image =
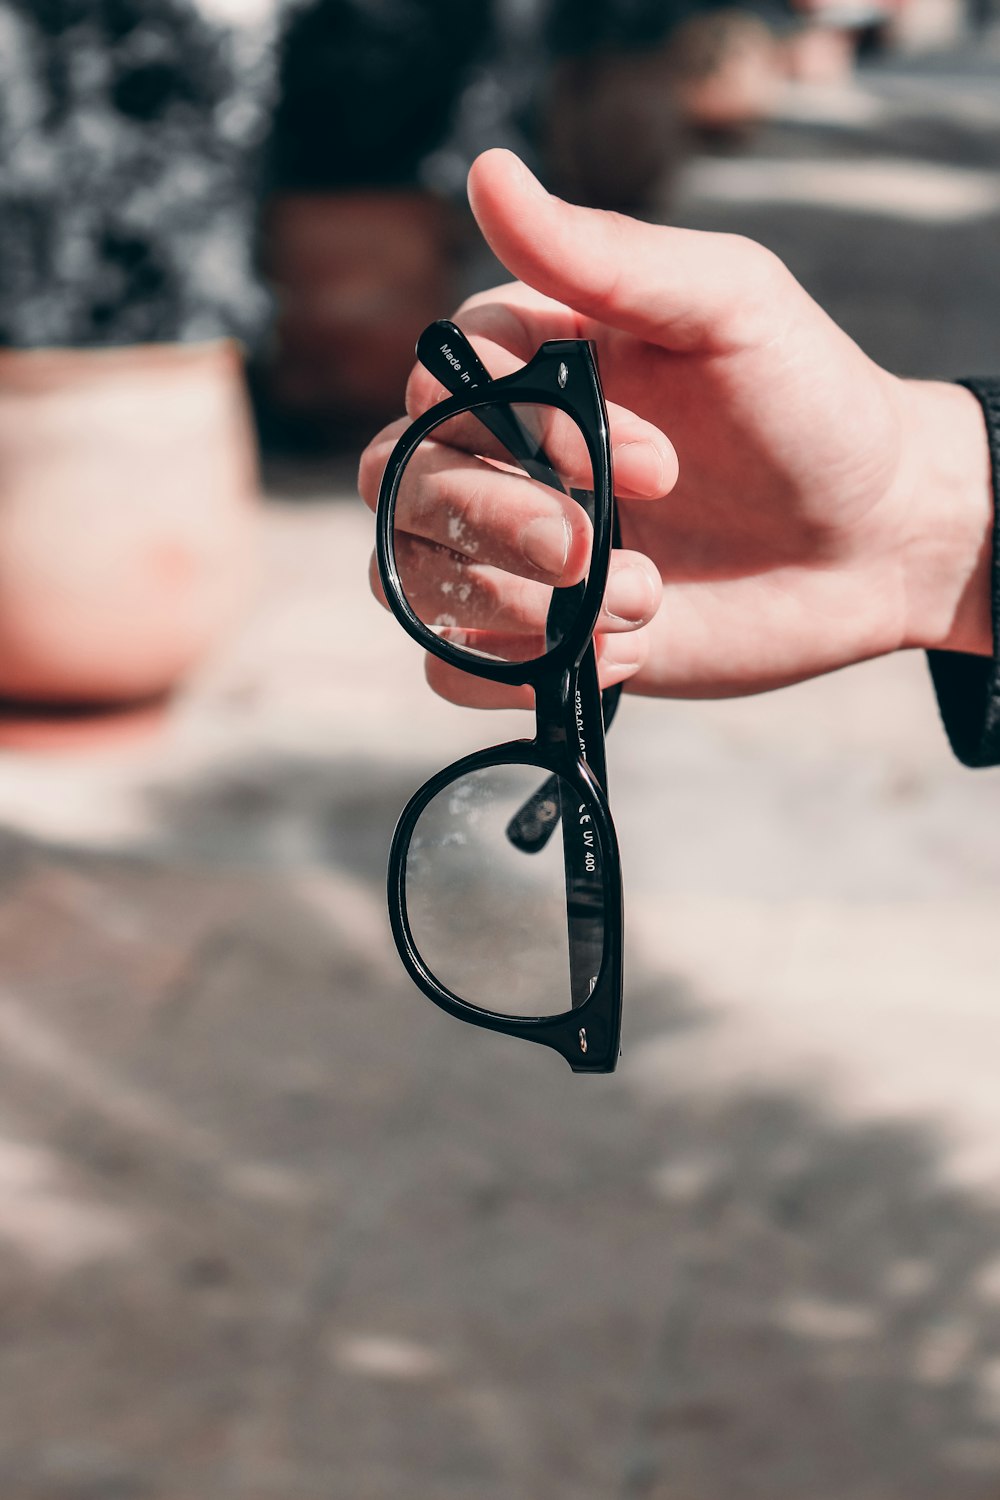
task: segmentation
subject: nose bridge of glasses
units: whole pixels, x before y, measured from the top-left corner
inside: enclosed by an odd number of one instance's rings
[[[559,680],[554,692],[546,680],[536,690],[536,738],[539,744],[570,751],[585,760],[601,786],[607,790],[605,730],[615,712],[619,694],[613,688],[601,694],[592,644],[575,673],[566,672]],[[506,837],[514,847],[527,854],[538,853],[544,848],[559,822],[560,811],[555,792],[557,777],[549,777],[521,807],[507,825]]]
[[[574,717],[573,704],[575,675],[569,667],[552,669],[539,675],[534,684],[536,729],[536,741],[540,747],[562,753],[574,754]]]

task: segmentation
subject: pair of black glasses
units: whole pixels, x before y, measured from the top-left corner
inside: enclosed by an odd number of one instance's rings
[[[399,623],[420,645],[447,663],[492,682],[531,686],[535,696],[536,735],[466,756],[428,780],[406,805],[392,839],[388,875],[389,921],[403,964],[423,993],[457,1019],[553,1047],[578,1072],[613,1072],[619,1055],[622,990],[622,893],[619,851],[608,804],[604,734],[621,690],[600,691],[592,636],[605,592],[612,545],[617,542],[609,429],[593,346],[586,340],[547,341],[520,371],[493,381],[459,328],[445,320],[431,325],[417,343],[418,358],[452,395],[417,419],[398,440],[383,475],[377,509],[377,563],[386,598]],[[538,487],[571,498],[590,518],[589,561],[582,581],[565,589],[520,579],[516,623],[505,617],[496,568],[476,562],[476,538],[464,519],[468,498],[536,512]],[[409,525],[443,538],[437,545],[416,541]],[[440,509],[427,528],[428,496]]]

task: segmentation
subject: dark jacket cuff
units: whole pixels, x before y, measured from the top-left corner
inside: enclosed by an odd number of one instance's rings
[[[992,482],[995,505],[992,540],[991,603],[992,613],[993,653],[991,658],[941,651],[928,651],[928,658],[941,716],[951,745],[960,762],[970,767],[982,767],[1000,764],[1000,379],[967,379],[957,382],[976,394],[984,410],[990,449]]]

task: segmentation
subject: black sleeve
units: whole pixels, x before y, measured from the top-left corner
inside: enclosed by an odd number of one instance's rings
[[[929,651],[928,658],[940,711],[949,740],[958,759],[971,768],[1000,765],[1000,379],[970,379],[958,382],[974,393],[981,403],[985,414],[990,449],[993,492],[995,500],[992,551],[991,596],[993,639],[992,658],[942,651]]]

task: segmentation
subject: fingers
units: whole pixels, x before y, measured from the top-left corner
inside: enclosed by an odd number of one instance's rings
[[[622,406],[608,402],[607,407],[616,493],[625,498],[658,498],[669,492],[677,478],[677,458],[671,443],[661,430]],[[549,461],[563,480],[590,489],[590,461],[583,436],[573,420],[556,408],[515,406],[507,407],[544,450]],[[509,463],[511,454],[474,414],[452,419],[434,432],[434,439],[457,449]],[[444,398],[443,388],[419,365],[412,374],[407,392],[407,411],[414,418]],[[477,350],[497,371],[507,362],[495,357],[496,347],[474,338]],[[514,368],[520,368],[522,362],[514,361]]]
[[[425,662],[427,680],[434,691],[447,700],[462,706],[499,709],[512,708],[534,708],[534,695],[530,688],[509,686],[489,682],[452,667],[435,657],[428,655]],[[645,631],[639,630],[626,635],[600,635],[595,637],[599,677],[602,689],[630,679],[645,665],[648,650]]]
[[[357,483],[360,496],[372,511],[376,509],[381,481],[389,457],[397,441],[410,424],[406,417],[401,417],[385,427],[367,444],[360,457]]]
[[[607,212],[575,206],[549,195],[513,153],[495,148],[478,157],[469,174],[469,200],[482,233],[505,267],[530,287],[588,317],[677,351],[729,354],[774,333],[805,294],[777,258],[760,245],[737,236],[652,225]]]
[[[411,505],[426,518],[446,503],[472,534],[476,522],[465,514],[489,473],[478,461],[483,458],[514,472],[503,477],[510,486],[510,504],[519,505],[515,485],[520,478],[520,516],[530,487],[538,515],[551,514],[554,490],[515,471],[508,452],[478,419],[468,414],[442,424],[409,461],[397,505],[397,525],[411,529],[405,506]],[[615,493],[625,499],[656,499],[670,492],[676,483],[679,465],[672,444],[657,428],[622,407],[608,405]],[[564,487],[593,488],[590,461],[582,435],[564,412],[512,409],[543,446]],[[360,457],[358,491],[371,509],[376,507],[381,480],[395,444],[409,424],[401,418],[378,433]],[[446,543],[455,539],[416,526],[417,533]],[[429,377],[420,397],[441,391]],[[571,522],[579,507],[567,501],[569,515]],[[418,500],[417,491],[425,481],[427,492]]]
[[[404,472],[397,495],[394,534],[398,561],[417,561],[405,545],[408,537],[535,581],[568,585],[582,579],[590,557],[591,524],[584,510],[575,500],[523,475],[502,471],[480,460],[431,442],[420,447]],[[380,455],[374,455],[371,466],[377,471]],[[362,473],[362,483],[370,485],[370,476]]]
[[[407,602],[420,621],[456,640],[455,632],[489,634],[491,645],[480,639],[476,647],[507,660],[523,660],[543,653],[545,628],[554,589],[539,582],[525,580],[443,549],[428,546],[408,537],[397,543],[397,562]],[[617,551],[612,556],[604,599],[596,630],[615,633],[634,631],[652,619],[661,603],[662,583],[651,561],[640,553]],[[373,556],[370,568],[371,587],[379,601],[386,602]]]

